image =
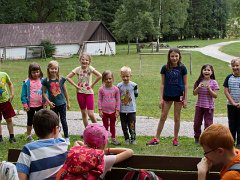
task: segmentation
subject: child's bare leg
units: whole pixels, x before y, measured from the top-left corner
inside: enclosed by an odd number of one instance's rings
[[[164,103],[162,109],[160,120],[158,124],[158,126],[156,134],[155,138],[156,137],[158,140],[160,137],[160,135],[164,126],[165,122],[167,118],[167,116],[169,112],[171,106],[173,102],[174,101],[164,101]]]
[[[8,131],[9,131],[9,134],[14,134],[13,127],[13,125],[12,118],[7,118],[9,119],[6,119]]]
[[[178,138],[178,135],[180,127],[180,115],[182,107],[182,102],[174,102],[174,138]]]
[[[32,127],[33,126],[27,126],[27,136],[30,136],[31,135]]]
[[[94,114],[94,110],[88,110],[88,115],[92,122],[92,123],[96,123],[96,121],[97,123],[96,118]]]
[[[88,119],[87,110],[86,109],[84,110],[81,109],[82,117],[83,123],[85,127],[88,125]]]
[[[0,121],[0,135],[2,135],[2,131],[1,120]]]

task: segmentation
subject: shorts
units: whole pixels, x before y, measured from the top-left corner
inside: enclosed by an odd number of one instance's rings
[[[0,104],[0,120],[2,120],[2,115],[4,119],[8,119],[14,117],[16,115],[14,110],[10,102],[8,100],[7,102],[1,103]]]
[[[94,94],[89,94],[77,93],[77,98],[79,106],[81,110],[87,110],[85,109],[90,110],[94,110]]]
[[[166,101],[171,101],[178,102],[182,102],[183,100],[183,96],[163,96],[163,100]]]

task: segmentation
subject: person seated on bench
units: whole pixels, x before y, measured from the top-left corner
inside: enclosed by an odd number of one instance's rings
[[[17,180],[19,179],[18,176],[17,172],[16,167],[15,165],[9,162],[3,161],[1,162],[0,163],[0,180]]]
[[[56,180],[65,179],[91,179],[91,178],[95,179],[99,178],[103,179],[108,170],[109,172],[113,165],[120,162],[125,160],[133,155],[133,150],[126,148],[107,148],[108,138],[108,132],[102,124],[94,123],[87,126],[83,133],[84,143],[81,141],[77,141],[74,143],[74,147],[71,148],[68,154],[68,156],[63,166],[57,175]]]
[[[211,169],[212,165],[223,164],[223,167],[220,173],[221,180],[240,180],[240,170],[230,170],[229,168],[236,164],[240,163],[240,150],[234,148],[234,141],[230,131],[229,128],[224,126],[225,125],[218,124],[214,124],[212,125],[211,125],[207,128],[205,130],[200,137],[200,141],[199,142],[202,147],[204,151],[204,156],[197,166],[198,170],[198,180],[205,180],[208,172]]]
[[[16,165],[18,174],[20,180],[32,179],[33,180],[40,179],[55,178],[56,174],[63,165],[67,155],[67,150],[68,146],[66,142],[63,138],[59,138],[59,133],[61,129],[59,125],[59,119],[56,113],[52,111],[46,109],[42,109],[34,114],[33,121],[33,127],[36,134],[39,138],[39,140],[26,144],[23,148],[20,154]]]

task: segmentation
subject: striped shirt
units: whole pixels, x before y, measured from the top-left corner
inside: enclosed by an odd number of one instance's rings
[[[17,171],[25,174],[28,175],[28,176],[30,180],[54,178],[55,176],[58,171],[62,166],[63,165],[67,155],[67,148],[68,148],[67,144],[64,139],[60,138],[55,139],[51,138],[52,139],[40,140],[26,144],[23,148],[18,159],[18,161],[16,165],[17,169]]]
[[[223,86],[226,88],[228,88],[230,94],[233,99],[236,103],[239,103],[240,101],[240,77],[236,76],[235,76],[232,74],[231,74],[227,76],[224,82]],[[228,104],[232,104],[229,102],[228,100]]]
[[[115,86],[108,88],[104,86],[103,86],[99,88],[98,95],[98,109],[105,113],[110,114],[114,113],[117,109],[119,112],[120,108],[120,94],[119,89]]]
[[[200,87],[198,93],[198,99],[196,105],[196,106],[204,108],[214,109],[214,99],[210,94],[207,88],[205,87]],[[215,91],[215,90],[219,90],[219,86],[216,80],[210,80],[209,85],[212,90]]]

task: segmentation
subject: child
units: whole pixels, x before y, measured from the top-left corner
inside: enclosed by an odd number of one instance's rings
[[[33,139],[31,133],[32,129],[32,125],[33,117],[36,111],[38,111],[43,108],[43,102],[42,87],[41,80],[43,76],[43,74],[40,67],[37,63],[32,63],[29,65],[28,74],[28,79],[24,80],[22,86],[21,101],[23,105],[24,110],[27,112],[27,139],[29,142],[33,141]]]
[[[213,66],[209,64],[206,64],[202,66],[199,78],[198,79],[195,83],[194,86],[193,95],[198,95],[198,98],[195,109],[194,126],[194,133],[195,143],[199,143],[199,138],[201,134],[201,127],[204,116],[204,127],[205,129],[212,124],[213,124],[214,106],[214,98],[217,98],[217,93],[219,89],[218,83],[215,79],[214,71]]]
[[[16,168],[17,167],[13,164],[9,162],[3,161],[4,162],[0,162],[0,179],[3,180],[19,180],[18,175]]]
[[[231,167],[235,164],[236,164],[240,163],[240,150],[235,149],[234,146],[234,141],[232,136],[228,128],[220,124],[213,124],[206,128],[200,137],[199,142],[202,147],[204,151],[204,155],[205,157],[199,162],[197,166],[198,170],[198,180],[205,180],[207,174],[213,165],[218,165],[216,164],[222,165],[222,169],[220,173],[221,180],[239,180],[240,175],[240,171],[230,170],[228,169]]]
[[[112,144],[116,145],[120,145],[120,143],[116,140],[115,135],[115,127],[116,119],[119,115],[120,105],[120,96],[119,89],[115,86],[113,84],[114,79],[113,77],[113,73],[110,71],[108,70],[103,72],[102,77],[103,86],[99,88],[98,95],[98,104],[99,114],[102,119],[104,127],[105,127],[107,131],[109,127],[109,119],[110,121],[110,129],[112,140]]]
[[[62,179],[97,179],[100,175],[100,179],[103,179],[108,170],[109,172],[113,165],[125,160],[133,155],[133,150],[126,148],[107,148],[108,138],[108,132],[105,127],[97,123],[93,123],[88,125],[85,129],[83,135],[84,139],[84,143],[80,141],[75,142],[75,147],[71,148],[68,154],[68,157],[63,166],[57,175],[57,180]]]
[[[16,115],[14,110],[11,104],[12,101],[14,96],[14,88],[13,84],[10,79],[7,73],[3,72],[0,72],[0,143],[3,143],[2,130],[1,123],[2,119],[2,115],[5,120],[6,120],[7,124],[7,127],[10,135],[9,140],[10,143],[16,143],[16,140],[14,136],[14,132],[12,118],[13,117]],[[10,92],[10,96],[9,96],[7,88],[7,84],[8,85]]]
[[[65,84],[64,84],[66,80],[64,77],[60,77],[59,72],[59,65],[57,61],[50,61],[47,68],[47,76],[48,78],[43,79],[42,83],[43,87],[43,95],[47,102],[50,106],[50,109],[54,111],[57,115],[60,115],[60,118],[64,133],[64,137],[67,143],[70,144],[68,131],[68,127],[66,119],[66,101],[67,103],[67,107],[68,111],[70,108],[70,104],[68,95],[67,90]],[[46,89],[48,92],[48,97],[46,94]]]
[[[120,117],[122,129],[124,136],[125,140],[125,144],[136,144],[136,132],[135,128],[136,118],[136,99],[138,96],[138,89],[137,84],[131,81],[130,81],[132,74],[131,76],[131,71],[130,67],[124,66],[121,69],[121,74],[122,82],[117,85],[120,91],[121,102],[120,105]],[[129,138],[128,129],[131,137],[131,139]]]
[[[76,68],[72,70],[72,72],[68,74],[66,79],[76,88],[77,92],[77,99],[81,110],[83,122],[85,127],[88,125],[88,116],[89,116],[93,124],[97,122],[94,114],[94,94],[93,89],[96,83],[101,79],[101,75],[94,67],[90,66],[91,60],[91,56],[87,54],[82,54],[80,57],[80,62],[81,66],[77,67]],[[71,78],[76,74],[78,77],[78,84],[76,84]],[[96,77],[95,81],[92,84],[92,75],[93,73]]]
[[[61,129],[59,125],[59,120],[58,116],[54,112],[47,109],[42,109],[34,114],[33,121],[33,127],[37,136],[39,137],[39,140],[26,144],[23,148],[20,154],[16,165],[18,173],[19,179],[28,179],[32,180],[39,179],[53,179],[58,171],[62,166],[66,158],[67,154],[67,150],[68,146],[64,139],[58,137]]]
[[[162,67],[161,72],[160,96],[160,104],[159,106],[162,111],[161,110],[161,115],[157,130],[156,135],[152,140],[147,143],[147,145],[155,145],[159,144],[160,135],[164,126],[167,116],[172,104],[173,104],[174,101],[174,140],[173,138],[172,143],[174,146],[178,146],[179,144],[178,138],[178,134],[180,126],[180,114],[182,107],[186,108],[187,104],[187,96],[188,92],[187,77],[187,71],[186,67],[182,64],[181,59],[181,54],[178,48],[171,48],[168,53],[168,59],[167,64]]]
[[[236,58],[238,59],[234,59],[231,61],[231,65],[233,73],[227,76],[225,80],[223,85],[224,87],[224,93],[226,97],[228,100],[227,110],[228,114],[228,118],[229,128],[232,134],[234,141],[235,143],[236,141],[236,146],[240,148],[240,123],[239,119],[240,115],[240,58]]]

